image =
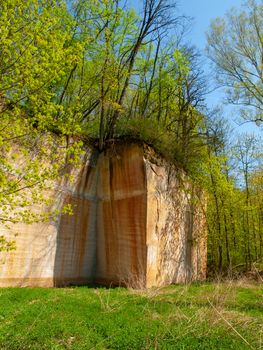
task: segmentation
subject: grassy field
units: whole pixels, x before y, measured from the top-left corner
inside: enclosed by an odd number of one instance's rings
[[[28,288],[20,289],[16,288],[0,289],[0,349],[116,349],[206,349],[210,350],[237,349],[263,349],[263,286],[243,283],[237,283],[209,284],[195,284],[184,286],[173,286],[145,291],[134,291],[121,288],[110,289],[81,287],[54,289]]]

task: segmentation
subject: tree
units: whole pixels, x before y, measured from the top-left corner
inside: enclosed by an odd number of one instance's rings
[[[155,56],[157,60],[160,46],[160,38],[172,28],[174,29],[181,24],[181,19],[175,12],[177,2],[166,0],[143,0],[142,17],[126,7],[122,8],[120,2],[115,0],[109,0],[101,2],[95,1],[80,0],[75,2],[72,11],[77,24],[77,29],[75,37],[84,43],[83,61],[74,68],[72,72],[66,79],[60,101],[63,105],[66,113],[73,109],[73,119],[79,119],[81,125],[91,129],[91,125],[95,124],[95,136],[99,136],[99,147],[101,151],[106,140],[116,136],[115,129],[119,118],[130,113],[130,92],[137,83],[143,68],[139,63],[142,53],[153,51],[153,47],[157,46]],[[146,96],[144,103],[144,111],[148,105],[148,101]],[[152,87],[150,83],[148,87],[148,96]],[[75,102],[76,108],[71,108]],[[97,126],[99,123],[99,132]]]
[[[255,187],[251,178],[253,178],[253,174],[260,170],[262,166],[262,154],[260,154],[260,148],[262,148],[262,140],[261,140],[253,135],[247,134],[242,134],[234,147],[234,155],[237,161],[237,169],[241,176],[241,186],[243,195],[242,204],[242,229],[244,237],[245,255],[245,262],[247,267],[251,267],[251,263],[258,260],[259,243],[258,236],[262,235],[257,229],[255,223],[257,221],[256,217],[258,216],[259,209],[253,200],[253,194]]]
[[[216,69],[216,76],[218,83],[222,86],[226,87],[227,98],[229,103],[239,106],[243,117],[247,120],[253,121],[259,125],[263,120],[263,3],[258,3],[254,0],[249,0],[246,4],[245,11],[233,9],[223,18],[217,18],[212,21],[210,29],[207,35],[207,53],[209,58],[214,62]]]
[[[200,164],[199,181],[206,190],[208,197],[207,217],[208,229],[208,265],[211,273],[234,273],[247,271],[251,269],[255,263],[259,263],[262,258],[262,157],[260,150],[261,141],[250,134],[242,134],[236,142],[231,141],[228,122],[214,112],[207,120],[207,159]]]
[[[67,10],[65,3],[52,0],[30,0],[20,1],[8,0],[0,3],[0,116],[1,120],[0,133],[0,223],[6,225],[20,221],[27,222],[48,218],[50,213],[39,215],[30,209],[33,205],[47,203],[43,195],[43,190],[48,186],[50,181],[57,178],[65,159],[65,155],[70,153],[70,148],[65,148],[65,135],[67,135],[67,125],[59,119],[55,117],[62,106],[55,102],[52,87],[55,83],[63,78],[79,58],[79,47],[74,43],[68,45],[72,35],[71,30],[74,23]],[[0,237],[0,248],[10,249],[12,244],[5,241],[4,237]],[[55,138],[51,131],[57,131]]]

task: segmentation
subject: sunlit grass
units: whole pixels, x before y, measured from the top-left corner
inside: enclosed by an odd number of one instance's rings
[[[244,287],[233,283],[221,284],[197,284],[182,286],[175,286],[139,291],[117,288],[113,289],[80,287],[55,289],[27,288],[23,289],[11,288],[0,290],[0,349],[8,349],[130,349],[218,349],[263,349],[263,288],[259,285],[248,285]]]

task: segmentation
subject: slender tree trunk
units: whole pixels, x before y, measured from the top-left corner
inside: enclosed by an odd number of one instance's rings
[[[145,95],[145,100],[143,105],[142,114],[144,116],[148,106],[149,100],[150,95],[152,90],[153,82],[155,74],[157,62],[159,54],[160,47],[161,41],[159,37],[158,39],[157,46],[155,54],[154,62],[152,70],[152,72],[148,89],[147,90],[146,97]]]
[[[263,209],[261,206],[259,209],[258,223],[259,229],[259,246],[260,244],[259,251],[259,257],[261,261],[263,257],[263,236],[262,238],[263,232],[263,228],[262,224],[263,220]]]
[[[212,185],[213,189],[213,194],[215,202],[216,214],[216,221],[218,236],[218,269],[220,273],[222,273],[223,267],[223,255],[222,240],[221,225],[220,214],[219,203],[217,194],[215,184],[214,178],[212,174],[210,174],[211,178]]]
[[[230,268],[232,268],[231,263],[230,251],[229,244],[229,235],[227,223],[227,219],[225,213],[224,214],[224,223],[225,239],[226,250],[226,254],[228,266],[228,268],[232,269]]]
[[[161,118],[162,104],[162,81],[161,77],[162,73],[162,64],[160,64],[159,69],[159,73],[158,90],[158,108],[157,119],[159,122]]]
[[[109,58],[110,40],[110,36],[106,29],[105,34],[105,44],[106,48],[105,59],[102,71],[101,84],[100,100],[101,100],[100,118],[99,135],[99,149],[101,152],[104,146],[105,130],[105,82],[106,74]],[[107,29],[108,27],[109,22],[107,21],[105,28]]]

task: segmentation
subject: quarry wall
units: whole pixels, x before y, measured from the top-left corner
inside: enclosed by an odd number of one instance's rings
[[[172,283],[183,283],[206,278],[206,228],[205,213],[206,201],[203,192],[194,186],[184,172],[157,154],[148,146],[134,142],[119,142],[108,147],[105,151],[100,153],[94,149],[89,149],[81,167],[74,170],[74,182],[61,181],[60,189],[55,184],[51,196],[58,197],[55,203],[59,208],[64,204],[72,204],[73,215],[66,214],[60,215],[59,219],[50,223],[20,224],[12,225],[11,230],[0,226],[0,234],[12,238],[16,235],[16,250],[1,253],[0,277],[0,286],[41,286],[48,287],[75,284],[97,283],[109,285],[125,285],[137,288],[166,285]]]

